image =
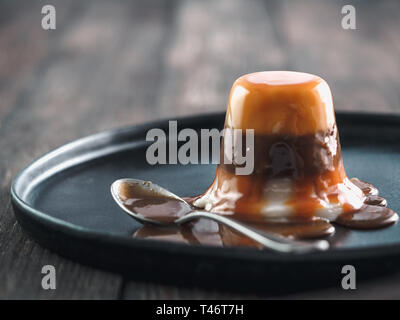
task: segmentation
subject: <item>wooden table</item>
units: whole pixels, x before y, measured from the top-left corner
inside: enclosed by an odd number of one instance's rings
[[[125,281],[120,275],[108,273],[71,262],[39,246],[23,232],[15,219],[10,203],[10,183],[15,174],[36,157],[68,141],[103,130],[165,117],[224,110],[232,81],[242,74],[260,70],[296,70],[318,74],[330,83],[337,110],[349,110],[400,113],[400,36],[400,1],[354,1],[357,17],[357,30],[344,30],[341,26],[341,7],[349,1],[261,1],[257,0],[193,1],[186,0],[113,1],[0,1],[0,298],[82,299],[91,298],[111,299],[182,298],[208,299],[217,298],[266,298],[259,296],[204,291]],[[349,293],[337,288],[311,293],[303,293],[288,297],[317,298],[383,298],[400,297],[400,275],[393,275],[358,284],[358,290]],[[46,31],[41,28],[41,7],[50,2],[55,5],[57,12],[57,30]],[[57,272],[57,290],[44,291],[41,287],[41,267],[47,264],[55,265]]]

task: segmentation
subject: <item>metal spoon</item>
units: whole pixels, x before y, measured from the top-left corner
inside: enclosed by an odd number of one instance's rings
[[[329,243],[325,240],[307,241],[297,241],[273,234],[255,230],[224,216],[206,211],[193,209],[185,200],[152,182],[135,179],[121,179],[114,182],[111,186],[111,193],[114,199],[121,208],[128,214],[139,222],[147,224],[153,224],[161,226],[181,225],[195,219],[203,218],[210,219],[227,226],[245,236],[272,250],[283,253],[304,253],[314,251],[321,251],[329,249]],[[138,195],[139,198],[144,196],[155,200],[178,202],[179,206],[187,210],[186,214],[179,217],[170,217],[169,221],[158,217],[145,217],[141,214],[134,207],[127,205],[127,194]]]

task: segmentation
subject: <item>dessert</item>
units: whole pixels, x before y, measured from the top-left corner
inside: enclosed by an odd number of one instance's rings
[[[330,89],[326,82],[318,76],[295,72],[274,71],[253,73],[243,76],[236,80],[231,90],[225,122],[225,127],[233,129],[254,129],[254,169],[252,175],[242,176],[234,174],[235,164],[226,164],[221,161],[217,169],[215,180],[205,194],[194,202],[195,206],[223,214],[233,214],[244,220],[254,220],[322,217],[334,222],[340,214],[358,210],[363,206],[367,196],[347,176],[344,168]]]
[[[334,230],[330,222],[334,222],[350,228],[367,229],[384,227],[392,224],[398,220],[398,215],[392,210],[386,207],[386,200],[378,195],[378,190],[372,185],[355,178],[349,179],[346,174],[343,163],[331,92],[327,83],[321,78],[312,74],[284,71],[269,71],[244,75],[235,81],[230,93],[225,122],[225,130],[240,130],[245,136],[247,130],[254,132],[254,167],[250,174],[244,175],[237,174],[237,168],[241,166],[235,160],[237,154],[231,147],[226,148],[227,134],[222,139],[220,160],[213,183],[202,195],[190,199],[194,209],[202,209],[229,216],[246,222],[255,227],[287,236],[302,238],[315,237],[331,234]],[[185,232],[189,232],[198,242],[205,237],[210,240],[212,228],[201,227],[200,222],[188,227]],[[214,231],[220,241],[237,245],[230,233],[221,226]],[[138,237],[153,234],[142,230],[137,233]],[[244,145],[242,151],[247,152],[252,147]],[[224,161],[227,157],[232,159],[231,163]],[[241,141],[246,141],[244,135]]]

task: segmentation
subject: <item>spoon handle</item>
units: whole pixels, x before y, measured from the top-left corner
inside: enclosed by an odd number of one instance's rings
[[[257,231],[231,219],[218,214],[204,211],[194,211],[176,220],[175,223],[180,225],[195,219],[204,218],[210,219],[223,224],[251,239],[259,243],[265,247],[272,250],[283,253],[304,253],[314,251],[321,251],[329,249],[329,244],[326,240],[304,241],[293,240],[265,232]]]

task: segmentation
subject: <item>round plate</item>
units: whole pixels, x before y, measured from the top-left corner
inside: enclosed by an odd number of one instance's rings
[[[400,225],[373,231],[355,231],[337,227],[337,231],[330,241],[335,245],[329,251],[301,255],[283,254],[248,248],[224,248],[204,246],[192,246],[176,243],[131,238],[133,234],[141,225],[129,217],[114,202],[110,193],[110,185],[116,179],[126,177],[150,180],[167,188],[181,196],[191,196],[202,193],[212,182],[215,172],[215,165],[148,165],[144,154],[149,143],[145,141],[147,130],[154,128],[161,128],[168,132],[168,120],[163,120],[134,127],[129,127],[97,134],[67,144],[43,156],[26,167],[13,181],[11,192],[14,211],[20,224],[37,242],[65,256],[82,263],[109,270],[119,272],[132,279],[216,288],[235,289],[270,292],[275,294],[331,285],[339,286],[343,275],[341,271],[344,265],[355,265],[358,279],[370,277],[397,269],[400,265]],[[390,208],[400,211],[399,183],[400,179],[400,116],[384,115],[337,113],[337,117],[345,167],[349,177],[356,177],[374,184],[388,201]],[[223,113],[178,118],[178,129],[185,128],[222,128],[224,121]]]

